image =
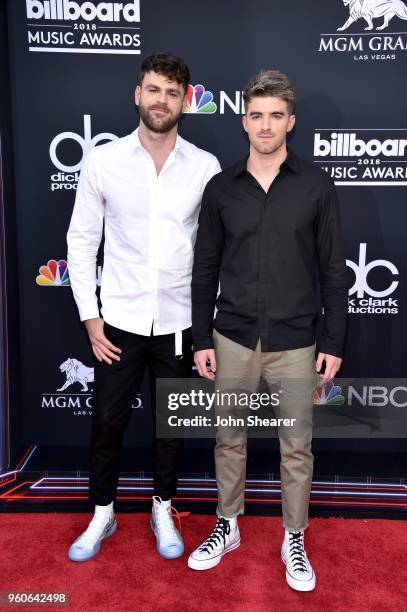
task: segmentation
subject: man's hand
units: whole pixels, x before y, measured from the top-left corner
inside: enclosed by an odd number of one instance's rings
[[[316,370],[319,374],[325,361],[325,372],[321,376],[321,384],[324,384],[330,380],[334,378],[340,367],[342,362],[342,358],[322,353],[319,353],[318,358],[316,364]]]
[[[215,350],[213,349],[205,349],[194,352],[194,361],[197,368],[198,372],[201,376],[210,380],[215,380],[216,365]],[[207,363],[209,360],[209,369]]]
[[[103,318],[95,318],[83,321],[87,330],[94,354],[99,361],[104,361],[112,365],[112,359],[120,362],[120,357],[115,353],[122,353],[121,349],[113,345],[107,338],[104,333],[104,329],[103,328],[104,322]]]

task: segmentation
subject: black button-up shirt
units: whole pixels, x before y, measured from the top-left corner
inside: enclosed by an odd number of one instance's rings
[[[318,281],[324,314],[322,333],[317,350],[331,355],[342,356],[346,325],[348,286],[345,260],[342,243],[338,204],[334,182],[327,173],[310,163],[301,159],[290,150],[267,194],[246,168],[247,158],[213,177],[207,184],[203,197],[196,242],[192,278],[192,324],[194,351],[213,347],[212,335],[213,327],[221,334],[242,345],[254,350],[260,337],[262,351],[279,351],[309,346],[315,342],[315,328],[320,310],[318,298]],[[215,304],[217,308],[216,320],[213,320]],[[217,298],[219,281],[220,292]]]

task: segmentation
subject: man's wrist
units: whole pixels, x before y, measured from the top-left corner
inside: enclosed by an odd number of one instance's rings
[[[326,347],[322,346],[317,349],[317,354],[323,354],[328,355],[342,359],[343,358],[342,351],[340,351],[336,348],[332,347]]]

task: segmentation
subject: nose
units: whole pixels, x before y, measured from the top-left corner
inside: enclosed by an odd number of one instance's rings
[[[168,97],[165,91],[159,91],[157,94],[156,102],[157,102],[164,105],[167,104],[168,98]]]
[[[261,130],[264,131],[269,131],[271,128],[271,121],[270,117],[263,116],[262,118],[261,125]]]

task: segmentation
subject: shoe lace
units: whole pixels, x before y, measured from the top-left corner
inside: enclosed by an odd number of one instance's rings
[[[303,572],[307,571],[307,566],[306,555],[304,547],[304,540],[302,532],[292,533],[290,531],[289,538],[289,551],[290,561],[295,571],[299,571]]]
[[[175,507],[171,505],[164,508],[160,506],[156,514],[156,521],[158,529],[160,533],[167,532],[173,536],[177,536],[173,519],[177,519],[178,523],[178,529],[180,534],[182,534],[181,518],[188,516],[191,512],[178,512]]]
[[[200,547],[200,551],[211,553],[216,547],[219,544],[223,541],[223,545],[225,546],[226,540],[226,535],[229,535],[230,531],[230,523],[227,519],[223,518],[218,518],[216,525],[209,537],[208,537]]]

